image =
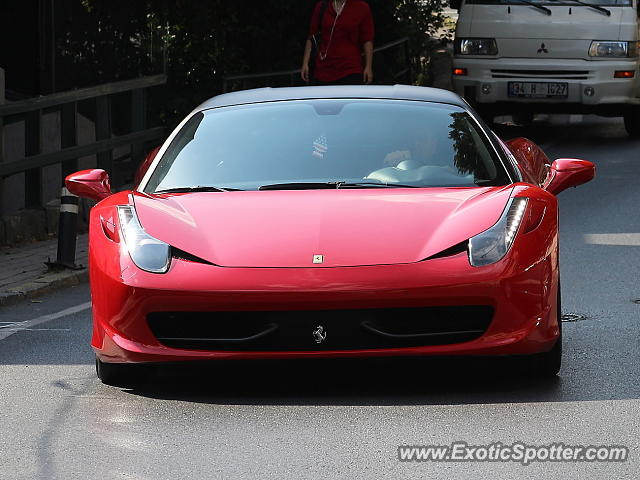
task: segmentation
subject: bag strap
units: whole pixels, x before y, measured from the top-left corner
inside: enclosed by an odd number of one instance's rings
[[[319,13],[319,25],[317,35],[318,33],[319,37],[322,30],[322,25],[325,14],[328,7],[329,0],[323,0],[322,3]]]

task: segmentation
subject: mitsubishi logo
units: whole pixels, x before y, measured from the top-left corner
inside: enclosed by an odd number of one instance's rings
[[[543,42],[540,47],[537,51],[538,54],[545,53],[550,53]]]
[[[313,332],[313,336],[316,343],[319,344],[323,342],[326,338],[327,334],[325,331],[323,326],[320,325],[319,324]]]

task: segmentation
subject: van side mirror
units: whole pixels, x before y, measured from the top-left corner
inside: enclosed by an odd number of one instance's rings
[[[551,166],[551,179],[545,189],[550,193],[556,195],[568,188],[577,186],[588,182],[595,177],[595,165],[591,162],[578,159],[565,159],[556,159]]]
[[[452,9],[459,10],[461,6],[462,2],[462,0],[449,0],[449,7]]]
[[[97,201],[101,201],[111,195],[111,188],[108,174],[104,170],[98,169],[90,169],[74,173],[66,177],[65,182],[66,188],[73,194],[82,197],[93,199]]]

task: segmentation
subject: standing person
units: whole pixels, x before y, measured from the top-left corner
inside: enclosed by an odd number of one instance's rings
[[[310,32],[306,43],[301,72],[301,76],[304,81],[319,85],[371,84],[373,80],[373,73],[372,69],[373,53],[374,24],[372,15],[368,4],[362,0],[322,0],[316,5],[311,22]],[[317,50],[315,59],[311,59],[312,45],[312,36],[320,34],[320,44]],[[310,79],[310,62],[315,62],[314,77]],[[364,64],[360,54],[364,52]]]

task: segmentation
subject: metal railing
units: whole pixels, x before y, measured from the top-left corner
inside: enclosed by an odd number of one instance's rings
[[[7,162],[0,147],[0,185],[5,177],[24,172],[24,180],[25,208],[43,207],[43,187],[42,168],[54,164],[61,164],[62,178],[78,169],[78,159],[85,156],[96,155],[97,167],[105,170],[111,174],[115,173],[114,167],[119,167],[117,159],[114,163],[113,148],[130,145],[132,164],[144,154],[143,145],[149,141],[161,139],[166,133],[163,127],[147,128],[147,88],[165,84],[167,80],[167,76],[163,74],[110,83],[12,102],[3,103],[0,97],[0,140],[3,136],[3,125],[24,121],[24,157]],[[78,145],[78,104],[82,101],[95,101],[95,142]],[[49,113],[58,111],[60,116],[60,150],[49,153],[41,153],[43,112]],[[112,97],[117,94],[122,94],[130,92],[130,133],[114,136],[112,117]]]
[[[410,85],[413,81],[408,37],[404,37],[380,46],[374,49],[374,73],[376,78],[382,78],[382,82],[377,81],[376,83],[395,83],[400,80]],[[223,91],[226,92],[264,86],[290,86],[303,85],[300,75],[301,68],[289,70],[248,74],[235,74],[223,77]],[[384,62],[379,58],[397,51],[401,54],[402,58],[399,63],[404,67],[399,70],[388,72],[383,67],[397,62]]]

